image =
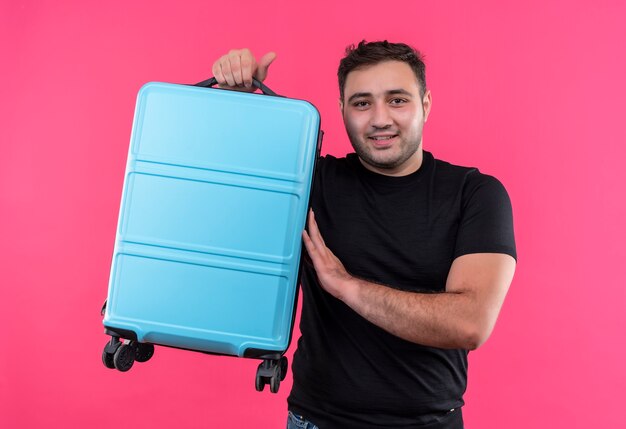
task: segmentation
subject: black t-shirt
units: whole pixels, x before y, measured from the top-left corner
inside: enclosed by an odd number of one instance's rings
[[[480,173],[476,168],[459,167],[433,158],[429,152],[425,152],[420,170],[407,176],[393,177],[377,174],[364,168],[355,153],[339,159],[329,156],[319,159],[312,200],[316,220],[326,244],[352,275],[403,290],[430,293],[443,292],[450,267],[455,257],[470,253],[504,253],[516,257],[510,201],[505,189],[497,179]],[[342,428],[403,428],[420,427],[425,415],[441,414],[462,406],[467,377],[467,351],[434,348],[411,343],[390,334],[366,320],[322,289],[311,264],[304,264],[302,275],[303,307],[300,328],[302,333],[293,362],[294,385],[288,400],[290,410],[305,417],[323,429]]]

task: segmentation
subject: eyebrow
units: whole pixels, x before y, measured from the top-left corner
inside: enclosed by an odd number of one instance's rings
[[[405,95],[411,97],[412,97],[412,95],[409,91],[402,89],[395,89],[384,92],[387,95],[399,95],[397,94]],[[354,99],[358,98],[362,98],[372,97],[372,93],[366,92],[358,92],[349,97],[348,102],[349,103],[353,101]]]

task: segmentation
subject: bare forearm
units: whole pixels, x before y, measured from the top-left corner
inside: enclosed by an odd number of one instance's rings
[[[355,311],[366,319],[392,334],[411,342],[433,347],[475,349],[482,341],[477,315],[471,314],[474,307],[472,294],[467,292],[421,293],[408,292],[354,278],[345,283],[345,294],[341,294],[340,298]]]

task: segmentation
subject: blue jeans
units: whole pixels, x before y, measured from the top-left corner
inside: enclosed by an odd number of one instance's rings
[[[450,412],[440,414],[437,418],[430,422],[424,424],[424,429],[431,428],[439,428],[443,427],[450,428],[463,428],[462,408],[458,408],[455,410],[450,410]],[[317,426],[300,416],[290,411],[288,412],[287,429],[319,429]]]
[[[301,416],[295,414],[290,411],[288,413],[287,425],[287,429],[320,429],[316,425],[306,420]]]

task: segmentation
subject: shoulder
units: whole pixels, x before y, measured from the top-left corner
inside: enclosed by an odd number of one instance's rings
[[[472,253],[502,253],[507,254],[517,259],[515,242],[511,201],[505,188],[501,182],[493,176],[480,172],[478,168],[457,166],[441,161],[437,163],[440,169],[438,176],[441,181],[454,180],[456,192],[455,196],[456,206],[459,211],[459,229],[457,234],[454,257]]]
[[[465,182],[468,180],[475,180],[483,174],[475,167],[457,165],[443,160],[433,158],[433,170],[435,179],[439,181],[458,181]]]
[[[502,182],[492,175],[482,173],[477,167],[473,167],[456,165],[446,161],[434,159],[434,177],[437,183],[443,186],[452,186],[461,192],[463,200],[478,198],[483,198],[487,196],[491,196],[499,199],[503,198],[508,200],[508,194]]]

